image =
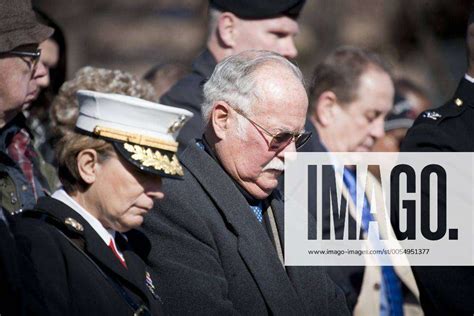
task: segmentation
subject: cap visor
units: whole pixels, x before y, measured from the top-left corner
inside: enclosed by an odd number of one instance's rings
[[[138,145],[130,143],[126,143],[118,141],[112,141],[113,146],[121,155],[124,158],[131,164],[143,172],[144,172],[169,178],[178,179],[183,179],[183,169],[177,158],[176,153],[170,151]]]

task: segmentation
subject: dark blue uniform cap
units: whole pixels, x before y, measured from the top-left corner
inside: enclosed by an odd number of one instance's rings
[[[243,19],[261,19],[272,18],[277,16],[284,15],[294,19],[297,19],[302,8],[306,0],[209,0],[210,6],[220,11],[226,12],[230,12]]]

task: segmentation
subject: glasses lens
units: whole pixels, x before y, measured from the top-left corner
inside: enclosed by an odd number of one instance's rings
[[[37,67],[40,59],[41,53],[41,49],[38,49],[35,53],[35,54],[32,59],[32,69],[35,70],[36,70]]]
[[[29,64],[31,70],[35,70],[38,64],[41,54],[41,49],[37,49],[34,51],[16,51],[16,50],[9,52],[9,54],[27,59],[27,63]]]
[[[291,142],[293,138],[293,134],[288,132],[281,132],[274,136],[270,144],[270,148],[274,150],[277,149],[279,149],[286,146]]]
[[[296,137],[295,145],[297,149],[302,147],[310,138],[312,134],[311,132],[305,132]]]

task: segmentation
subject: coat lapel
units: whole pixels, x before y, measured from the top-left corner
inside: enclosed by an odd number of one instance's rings
[[[398,276],[402,281],[417,298],[419,297],[419,292],[406,255],[391,255],[390,258],[394,264],[394,268]],[[381,235],[388,239],[383,242],[387,247],[395,249],[401,247],[394,233],[389,220],[388,220],[382,207],[381,209],[375,211],[375,219],[380,223],[385,223],[385,225],[379,225]],[[376,205],[382,205],[384,204],[382,188],[376,179],[372,174],[367,173],[366,195],[374,194]],[[357,213],[356,208],[351,197],[348,189],[343,182],[341,190],[343,197],[348,201],[349,211],[352,217],[355,218]],[[371,262],[376,264],[375,257],[371,256],[364,256],[368,264]],[[369,191],[373,188],[374,192]],[[362,234],[366,235],[365,230]],[[385,230],[386,227],[389,231]]]
[[[145,271],[144,266],[132,251],[125,249],[123,252],[124,258],[126,262],[127,268],[124,267],[110,249],[108,248],[100,237],[92,229],[85,232],[86,248],[86,252],[90,254],[96,262],[99,262],[101,267],[104,267],[114,274],[119,277],[119,281],[125,284],[129,288],[134,288],[134,293],[140,296],[140,297],[145,303],[149,303],[144,286],[145,284]]]
[[[304,298],[306,304],[310,312],[322,307],[313,305],[318,303],[317,302],[315,293],[321,289],[321,282],[326,282],[322,278],[322,271],[321,267],[297,266],[287,266],[286,270],[293,286],[300,297]],[[284,219],[285,215],[283,202],[278,194],[273,194],[271,205],[277,225],[280,240],[284,246]],[[314,218],[310,216],[308,225],[316,225]]]
[[[81,224],[83,228],[82,237],[84,241],[84,247],[83,251],[109,276],[117,277],[121,283],[126,283],[128,287],[136,288],[135,293],[140,293],[140,297],[147,301],[147,297],[144,293],[143,283],[133,276],[137,268],[133,260],[129,263],[127,260],[127,265],[131,264],[131,270],[124,267],[110,249],[85,219],[67,205],[53,198],[45,197],[38,202],[37,208],[42,210],[52,215],[63,224],[66,218],[72,218]]]
[[[266,302],[274,314],[278,314],[303,312],[302,305],[298,303],[299,299],[290,281],[264,228],[257,220],[250,210],[247,202],[225,171],[205,152],[195,146],[191,145],[182,154],[181,161],[199,182],[219,209],[224,219],[229,225],[238,239],[238,250],[259,287]]]

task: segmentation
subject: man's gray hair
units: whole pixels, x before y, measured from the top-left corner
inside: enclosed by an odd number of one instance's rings
[[[214,104],[218,101],[224,101],[234,108],[247,113],[251,112],[251,108],[258,99],[258,87],[255,76],[256,71],[263,66],[271,64],[285,67],[304,85],[304,80],[300,69],[284,57],[276,53],[260,50],[252,50],[242,52],[238,54],[230,56],[221,61],[216,67],[212,75],[203,88],[204,100],[202,108],[203,119],[206,125],[209,121]]]

